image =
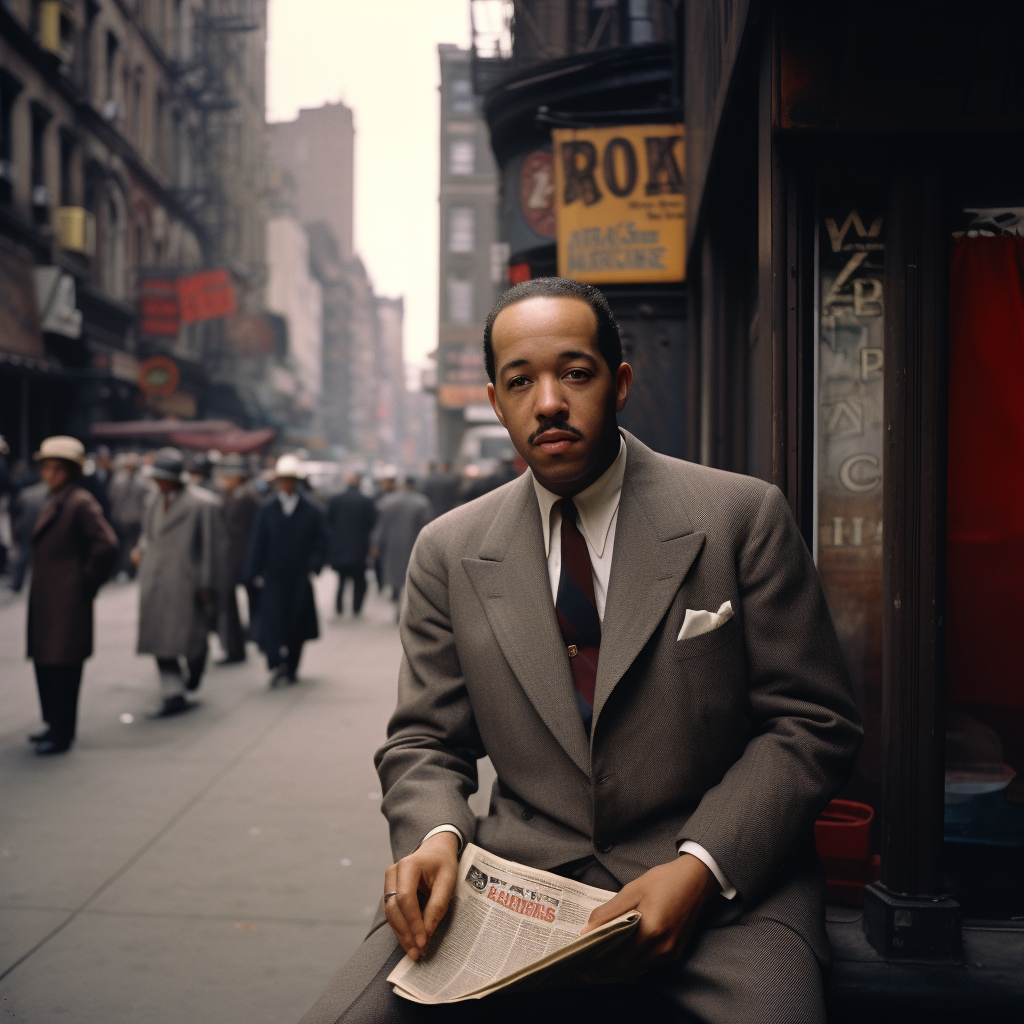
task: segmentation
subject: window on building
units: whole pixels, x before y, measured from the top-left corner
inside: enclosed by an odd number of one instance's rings
[[[109,105],[116,103],[116,72],[117,56],[119,45],[116,36],[109,31],[106,36],[104,74],[104,99],[106,106],[104,112],[108,119],[112,119],[111,109]]]
[[[473,207],[455,207],[449,211],[449,225],[448,248],[451,253],[471,253],[475,247],[475,220]]]
[[[131,136],[137,148],[141,148],[143,120],[142,115],[142,106],[143,84],[141,68],[136,74],[132,82],[131,105]]]
[[[51,202],[52,198],[46,186],[46,156],[47,128],[51,118],[49,111],[34,102],[31,107],[31,151],[30,155],[31,201],[34,222],[42,226],[49,223]]]
[[[466,79],[458,79],[451,82],[451,108],[454,112],[463,113],[472,112],[475,108],[475,103],[472,92],[472,86],[470,81]]]
[[[167,173],[167,140],[165,134],[165,99],[162,93],[158,91],[155,96],[154,105],[153,138],[153,154],[154,162],[161,171]]]
[[[453,175],[472,175],[475,170],[475,145],[473,141],[465,140],[457,140],[450,143],[449,154],[449,173]]]
[[[128,230],[126,208],[123,200],[119,194],[112,190],[108,192],[104,202],[103,217],[104,279],[105,289],[111,297],[118,299],[127,298],[127,234]]]
[[[14,171],[13,152],[12,121],[13,105],[21,85],[0,69],[0,202],[11,203],[13,196]]]
[[[66,131],[62,131],[60,135],[60,202],[62,206],[72,206],[77,205],[75,201],[74,178],[74,166],[75,138]]]
[[[451,277],[447,279],[448,321],[454,324],[472,324],[474,320],[474,287],[472,281]]]

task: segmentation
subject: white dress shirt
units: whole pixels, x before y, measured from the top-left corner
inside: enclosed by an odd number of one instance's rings
[[[285,516],[290,517],[294,512],[299,502],[299,495],[297,491],[288,494],[282,491],[278,491],[278,496]]]
[[[579,528],[586,542],[591,561],[595,598],[599,618],[603,621],[614,548],[618,509],[625,469],[627,454],[625,442],[620,436],[619,454],[607,471],[586,489],[573,496],[573,501],[579,514]],[[539,506],[552,600],[556,602],[561,570],[561,497],[546,489],[533,476],[533,483]],[[719,882],[724,897],[731,900],[737,893],[709,853],[697,843],[688,840],[679,845],[679,854],[691,854],[703,862]],[[465,840],[454,825],[444,824],[428,832],[423,841],[442,831],[451,831],[457,835],[460,852]]]

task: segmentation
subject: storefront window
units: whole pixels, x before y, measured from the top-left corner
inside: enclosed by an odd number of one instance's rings
[[[964,230],[955,231],[951,256],[947,524],[945,861],[948,886],[968,917],[1020,918],[1024,913],[1024,632],[1021,627],[1021,586],[1024,579],[1024,236],[1024,208],[968,208],[961,214]]]
[[[820,187],[817,242],[818,304],[816,358],[817,397],[815,555],[819,573],[865,723],[865,741],[852,782],[843,796],[878,807],[881,792],[882,538],[883,384],[884,359],[883,322],[884,193],[876,184],[849,171],[824,170]]]

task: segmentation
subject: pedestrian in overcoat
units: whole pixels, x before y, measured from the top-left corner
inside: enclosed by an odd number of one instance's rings
[[[58,754],[68,750],[75,736],[78,697],[84,660],[93,654],[93,602],[99,586],[108,578],[117,557],[117,540],[95,497],[80,485],[85,448],[75,437],[59,436],[46,439],[35,456],[50,493],[32,531],[33,569],[29,599],[27,655],[34,661],[43,720],[49,728],[30,737],[40,755]]]
[[[221,531],[219,501],[208,491],[185,484],[183,456],[174,448],[161,449],[150,471],[159,490],[147,508],[140,545],[132,555],[139,568],[139,619],[138,652],[156,656],[163,704],[155,717],[168,717],[189,709],[184,693],[198,688],[205,667],[208,637],[217,579],[217,551]],[[181,659],[185,660],[188,672],[182,674]]]
[[[271,671],[270,688],[284,681],[295,683],[303,643],[320,635],[310,576],[319,572],[327,560],[329,545],[324,516],[316,504],[298,490],[298,482],[304,475],[301,463],[294,455],[284,455],[278,460],[275,471],[275,496],[266,499],[260,509],[246,567],[247,580],[262,581],[255,636]]]
[[[123,464],[114,475],[110,483],[109,492],[111,507],[111,522],[119,539],[121,550],[116,571],[125,571],[130,579],[136,578],[136,569],[131,563],[130,554],[138,544],[145,512],[153,489],[140,472],[138,457],[132,452],[123,457]]]
[[[220,606],[219,629],[225,656],[220,664],[242,663],[246,658],[245,646],[246,635],[239,613],[236,588],[245,582],[245,560],[254,530],[261,500],[254,488],[248,483],[249,471],[247,460],[241,454],[227,454],[215,465],[214,474],[223,492],[221,512],[224,540],[221,553],[218,595]],[[254,603],[250,596],[249,609],[252,618]]]
[[[413,483],[410,477],[400,488],[385,495],[378,502],[378,519],[371,538],[371,558],[379,557],[381,561],[380,584],[390,589],[397,622],[399,616],[406,575],[412,551],[419,533],[433,518],[433,510],[428,498],[412,489]]]
[[[331,497],[327,507],[327,523],[330,540],[330,564],[339,577],[336,604],[338,615],[342,612],[343,593],[348,579],[353,581],[352,615],[360,615],[367,587],[366,576],[370,537],[377,515],[374,501],[360,490],[361,478],[357,472],[347,477],[345,490]]]

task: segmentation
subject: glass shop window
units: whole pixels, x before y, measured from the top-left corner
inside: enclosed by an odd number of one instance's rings
[[[950,286],[947,516],[945,861],[946,884],[967,918],[1021,918],[1024,914],[1024,636],[1021,620],[1024,562],[1024,205],[974,206],[962,210],[951,244]]]
[[[885,240],[885,192],[880,182],[850,161],[824,167],[820,176],[817,227],[817,341],[815,350],[817,398],[815,437],[816,465],[814,551],[820,578],[846,660],[865,727],[865,740],[852,780],[841,797],[879,808],[882,778],[882,522],[884,314],[883,271]],[[861,883],[877,877],[878,861],[863,865]],[[872,851],[878,849],[878,814],[872,822]],[[829,899],[836,898],[830,878]]]

